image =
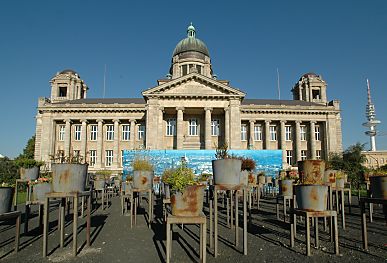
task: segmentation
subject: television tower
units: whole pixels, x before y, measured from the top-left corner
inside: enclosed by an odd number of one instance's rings
[[[376,126],[381,123],[379,120],[376,120],[375,107],[371,100],[371,96],[369,80],[367,78],[367,87],[368,103],[366,106],[366,116],[368,121],[362,124],[364,125],[362,126],[369,127],[369,130],[365,132],[366,135],[370,137],[370,144],[371,148],[370,151],[376,151],[376,142],[375,138],[377,133],[376,130]]]

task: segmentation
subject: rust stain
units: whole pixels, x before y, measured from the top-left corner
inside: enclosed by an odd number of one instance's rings
[[[310,192],[310,198],[313,202],[317,202],[318,200],[318,195],[317,190],[316,188],[312,188]]]
[[[282,185],[282,188],[281,189],[283,193],[287,192],[288,189],[286,185]]]
[[[200,213],[199,209],[200,205],[198,202],[202,199],[198,195],[198,191],[200,191],[204,186],[199,185],[197,186],[191,186],[186,188],[184,192],[181,196],[181,207],[178,207],[177,204],[176,196],[172,195],[171,199],[171,203],[173,206],[173,210],[174,214],[181,216],[187,216],[196,215]]]
[[[142,185],[144,185],[148,182],[148,178],[144,176],[142,178],[141,176],[141,181]]]
[[[220,184],[216,184],[217,189],[222,190],[241,190],[243,188],[243,184],[236,185]]]

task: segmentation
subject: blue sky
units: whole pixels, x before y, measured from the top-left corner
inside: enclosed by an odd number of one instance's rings
[[[75,69],[90,87],[88,98],[102,97],[104,65],[107,64],[106,97],[141,97],[140,91],[156,85],[156,80],[163,77],[168,72],[174,47],[186,34],[186,28],[192,20],[197,30],[197,37],[204,41],[209,49],[214,71],[220,79],[230,80],[232,86],[245,91],[248,98],[277,98],[276,68],[280,73],[281,99],[291,99],[291,88],[303,73],[312,71],[322,75],[328,84],[328,98],[341,100],[342,105],[343,143],[345,148],[357,142],[369,143],[361,124],[365,121],[366,87],[366,77],[370,80],[377,116],[382,122],[377,129],[387,134],[387,83],[384,79],[387,75],[387,0],[361,1],[202,1],[21,1],[2,1],[0,5],[0,85],[1,89],[0,104],[0,153],[12,157],[21,153],[27,141],[35,133],[35,119],[38,97],[50,96],[49,80],[57,72],[67,68]],[[377,149],[387,149],[387,136],[377,136]]]

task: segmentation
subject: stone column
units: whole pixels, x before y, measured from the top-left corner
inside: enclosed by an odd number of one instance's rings
[[[282,121],[284,120],[280,121],[280,138],[281,142],[280,145],[281,149],[283,152],[282,156],[282,160],[283,164],[286,164],[287,160],[286,159],[286,140],[285,129],[285,125],[286,121]]]
[[[183,114],[184,108],[182,107],[178,107],[176,108],[177,112],[177,132],[176,136],[177,140],[176,147],[178,150],[181,149],[183,149],[183,129]]]
[[[49,142],[49,156],[55,156],[55,144],[56,140],[57,128],[56,130],[57,125],[55,120],[54,119],[51,123],[50,141]],[[36,159],[36,156],[35,157]]]
[[[81,120],[82,124],[81,131],[81,151],[80,155],[84,158],[85,161],[87,161],[87,127],[87,120]]]
[[[119,120],[117,119],[115,119],[113,120],[114,124],[114,136],[113,153],[113,162],[112,164],[113,168],[118,168],[119,166],[119,133],[120,135],[119,128]]]
[[[164,143],[163,123],[163,120],[164,108],[162,107],[159,108],[158,125],[158,136],[157,140],[158,144],[157,148],[159,149],[163,149],[165,148]]]
[[[66,157],[69,157],[70,155],[70,150],[71,132],[71,120],[67,120],[69,119],[65,120],[65,133],[64,152]]]
[[[296,161],[301,161],[301,140],[300,129],[300,125],[301,121],[297,121],[295,122],[296,126],[295,131],[296,143],[295,141],[296,147]]]
[[[265,120],[265,149],[270,149],[270,127],[269,129],[270,125],[270,120]]]
[[[234,99],[230,99],[230,115],[229,113],[230,119],[230,137],[229,135],[230,140],[229,149],[240,149],[241,147],[241,122],[240,103],[240,99],[232,98]]]
[[[135,119],[131,119],[130,122],[130,145],[131,149],[135,149],[136,135],[136,122],[135,124],[136,120]]]
[[[310,124],[310,155],[311,159],[316,159],[316,153],[315,136],[315,121],[311,121]]]
[[[225,113],[224,117],[225,119],[225,129],[224,140],[229,146],[230,140],[229,136],[230,132],[230,121],[229,112],[229,108],[224,108]]]
[[[212,144],[211,135],[211,116],[212,108],[206,108],[208,107],[204,108],[205,114],[205,149],[211,149]]]
[[[101,120],[97,120],[98,124],[97,149],[97,158],[95,166],[98,168],[101,168],[102,166],[103,144],[103,120],[99,119]]]
[[[250,120],[249,133],[249,149],[253,149],[254,147],[254,130],[255,122],[254,120]]]

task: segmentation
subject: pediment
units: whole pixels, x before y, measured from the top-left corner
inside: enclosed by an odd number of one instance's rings
[[[171,96],[178,97],[182,96],[187,97],[191,96],[195,97],[200,96],[220,97],[231,96],[243,97],[246,95],[239,90],[231,87],[212,79],[206,77],[196,73],[193,73],[177,79],[175,79],[163,84],[147,90],[142,93],[144,97],[151,96],[163,97],[164,96]]]

